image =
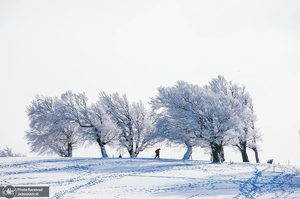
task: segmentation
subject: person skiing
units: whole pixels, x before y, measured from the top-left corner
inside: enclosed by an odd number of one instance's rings
[[[158,158],[159,160],[160,158],[160,148],[156,150],[155,153],[156,154],[154,159]]]

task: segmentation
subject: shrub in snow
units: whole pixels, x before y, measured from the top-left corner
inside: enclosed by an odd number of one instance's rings
[[[10,147],[9,149],[6,145],[6,148],[2,150],[0,150],[0,157],[23,157],[26,156],[19,153],[14,153]]]

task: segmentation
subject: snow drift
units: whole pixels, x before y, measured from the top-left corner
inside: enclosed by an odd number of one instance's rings
[[[50,198],[190,198],[283,198],[300,198],[300,167],[276,165],[274,172],[273,165],[244,163],[230,164],[226,163],[222,164],[215,164],[205,161],[189,161],[166,159],[157,160],[136,158],[137,159],[87,158],[30,158],[18,157],[14,158],[1,158],[0,168],[0,186],[50,186]]]

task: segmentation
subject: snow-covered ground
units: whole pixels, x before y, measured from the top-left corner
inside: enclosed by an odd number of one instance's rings
[[[300,167],[276,165],[275,172],[273,166],[265,164],[237,163],[231,165],[227,163],[221,164],[215,164],[205,161],[189,161],[166,159],[159,160],[138,158],[134,159],[122,158],[124,159],[112,158],[106,159],[96,158],[22,158],[1,158],[0,169],[0,186],[5,186],[9,185],[18,186],[50,186],[50,198],[152,198],[254,198],[300,198]]]

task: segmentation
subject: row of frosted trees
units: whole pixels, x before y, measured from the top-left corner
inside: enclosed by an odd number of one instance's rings
[[[254,113],[252,100],[245,87],[229,82],[223,76],[211,80],[208,85],[202,87],[184,82],[179,82],[171,87],[159,87],[157,95],[150,100],[151,110],[146,109],[141,101],[129,103],[126,94],[122,95],[117,93],[111,94],[100,92],[99,99],[96,103],[88,104],[88,99],[84,93],[75,93],[68,91],[59,97],[45,97],[38,94],[27,109],[30,125],[30,130],[26,132],[26,138],[33,152],[40,154],[55,153],[63,157],[71,157],[73,149],[85,144],[96,143],[100,146],[102,157],[108,157],[105,146],[109,145],[117,150],[126,149],[131,158],[135,158],[141,152],[150,146],[166,141],[178,145],[186,145],[187,150],[183,158],[188,159],[192,153],[194,147],[209,148],[213,162],[224,162],[224,146],[232,146],[238,148],[241,153],[243,162],[248,162],[247,147],[255,151],[256,162],[259,162],[257,143],[261,137],[255,126],[256,117]]]

